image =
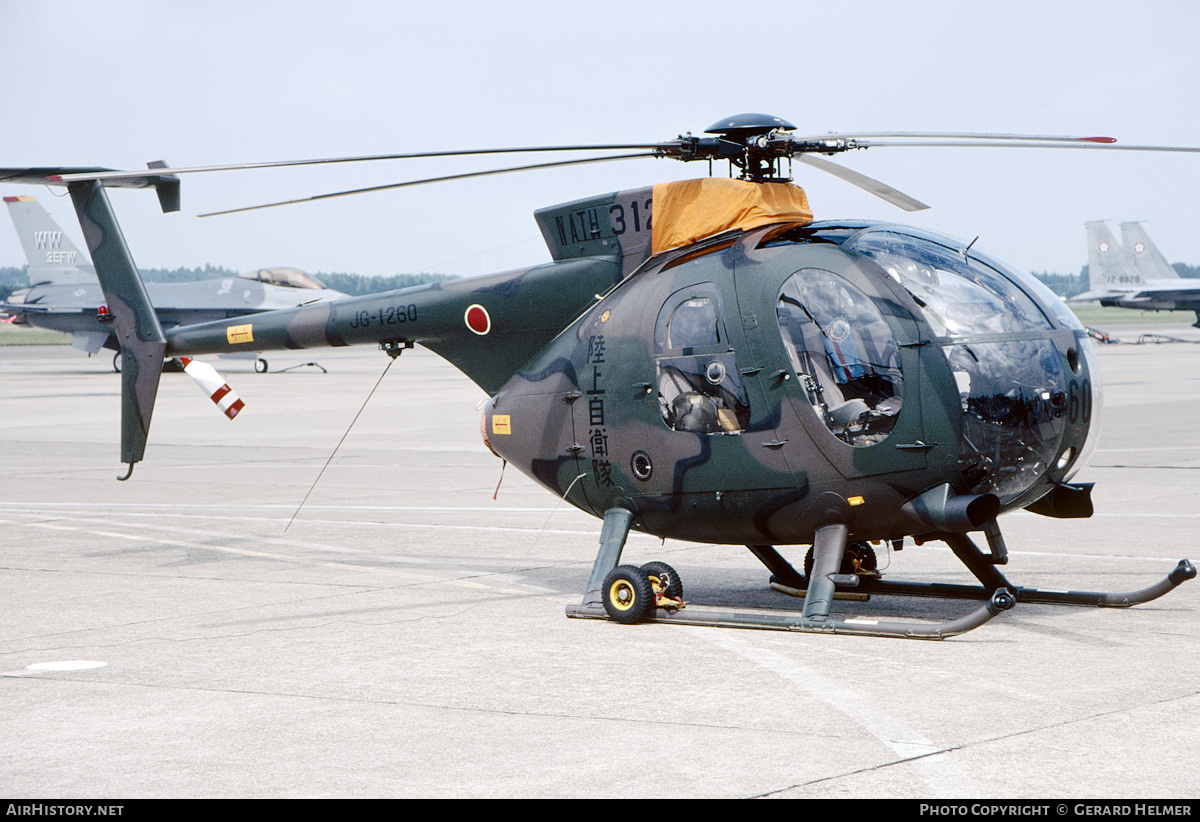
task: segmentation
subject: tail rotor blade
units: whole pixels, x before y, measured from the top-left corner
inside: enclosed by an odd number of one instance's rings
[[[232,390],[228,384],[211,365],[184,356],[181,360],[183,364],[185,373],[195,381],[200,388],[217,406],[220,411],[232,421],[244,407],[244,401]]]

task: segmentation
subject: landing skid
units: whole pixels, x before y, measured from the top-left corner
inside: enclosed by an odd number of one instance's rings
[[[809,618],[793,613],[718,610],[709,608],[672,611],[657,609],[645,622],[684,624],[711,627],[748,628],[813,633],[938,640],[960,635],[984,624],[1014,604],[1008,591],[998,591],[982,606],[961,618],[941,623],[928,623],[889,621],[863,617],[819,617]],[[574,618],[608,619],[608,614],[601,604],[581,604],[567,607],[566,616]]]
[[[676,623],[712,627],[724,627],[935,640],[959,635],[982,625],[1015,604],[1015,598],[1003,585],[989,594],[982,605],[963,617],[940,623],[902,622],[855,616],[842,618],[829,615],[837,584],[855,584],[858,578],[837,573],[846,551],[847,526],[837,522],[818,530],[814,544],[814,568],[801,614],[694,607],[686,610],[681,586],[672,568],[658,562],[641,567],[617,565],[632,522],[633,513],[616,507],[605,513],[598,554],[581,604],[566,607],[566,615],[573,618],[608,619],[623,623],[648,622]],[[765,563],[769,559],[780,571],[799,576],[773,548],[759,546],[755,551]]]
[[[1012,584],[996,567],[998,559],[1007,559],[1004,550],[993,544],[992,553],[983,553],[967,536],[960,534],[943,536],[954,552],[981,582],[980,586],[938,583],[893,582],[864,576],[850,583],[851,590],[837,592],[836,598],[867,600],[873,594],[976,600],[987,600],[995,589],[1002,588],[1012,592],[1017,602],[1098,607],[1129,607],[1157,599],[1198,574],[1190,560],[1182,559],[1164,579],[1143,588],[1126,592],[1102,592],[1041,589]],[[807,596],[809,581],[770,546],[748,546],[772,573],[771,587],[782,593],[802,598]],[[997,542],[998,533],[991,536],[989,541]]]

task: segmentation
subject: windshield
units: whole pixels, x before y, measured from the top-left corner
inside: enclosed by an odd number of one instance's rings
[[[909,292],[938,338],[956,383],[963,417],[963,436],[959,461],[964,490],[974,493],[994,492],[1006,503],[1020,495],[1045,475],[1061,444],[1069,412],[1067,363],[1049,334],[1056,328],[1050,318],[1060,316],[1053,306],[1060,301],[1029,285],[1029,279],[990,259],[951,248],[953,241],[890,228],[867,229],[849,240],[844,246],[871,259]],[[1079,327],[1078,320],[1059,319],[1074,332]],[[1087,350],[1086,338],[1076,342]]]
[[[966,489],[972,493],[995,492],[1004,502],[1020,494],[1045,474],[1062,438],[1066,422],[1067,400],[1062,361],[1053,343],[1047,339],[977,343],[948,344],[943,347],[958,385],[964,422],[963,451],[960,457]]]
[[[870,257],[911,294],[938,336],[963,336],[1051,328],[1050,323],[1031,298],[1010,279],[982,261],[918,237],[881,230],[871,230],[863,233],[846,244],[853,251]]]

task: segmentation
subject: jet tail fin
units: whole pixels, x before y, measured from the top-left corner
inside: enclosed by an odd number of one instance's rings
[[[128,471],[121,479],[129,479],[135,463],[143,458],[166,349],[165,336],[125,241],[102,184],[96,181],[71,182],[68,188],[113,320],[122,358],[122,428],[121,461],[128,464]]]
[[[1085,223],[1088,240],[1088,256],[1089,290],[1095,292],[1108,285],[1135,283],[1140,280],[1137,270],[1126,252],[1103,221],[1089,221]]]
[[[71,240],[35,198],[30,196],[3,197],[28,262],[28,277],[31,285],[45,283],[57,285],[95,284],[96,275],[86,256],[80,252]]]
[[[1125,251],[1132,259],[1134,265],[1142,280],[1171,279],[1179,279],[1178,274],[1150,239],[1139,222],[1123,222],[1121,227]]]

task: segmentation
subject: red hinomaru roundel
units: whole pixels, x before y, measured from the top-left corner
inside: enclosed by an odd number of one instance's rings
[[[476,334],[483,335],[487,334],[491,328],[491,323],[490,316],[485,308],[478,304],[473,304],[466,311],[464,317],[467,327]]]

